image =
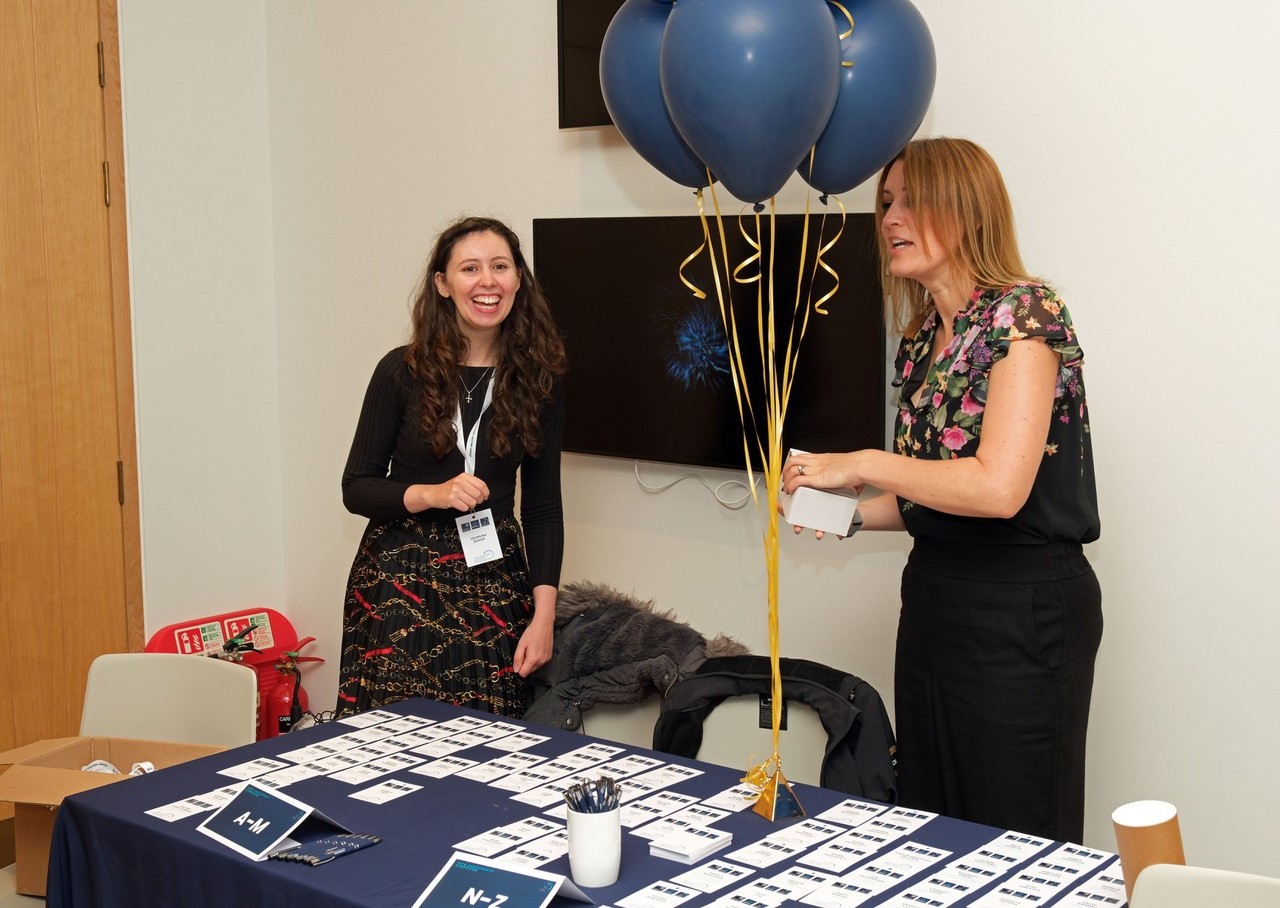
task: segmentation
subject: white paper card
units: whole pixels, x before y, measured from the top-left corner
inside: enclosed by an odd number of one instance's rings
[[[486,508],[457,517],[456,522],[466,564],[470,567],[502,559],[502,548],[491,509]]]

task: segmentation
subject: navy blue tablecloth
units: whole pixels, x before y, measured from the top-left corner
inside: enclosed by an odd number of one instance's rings
[[[543,811],[511,798],[511,792],[452,776],[440,780],[402,772],[392,777],[423,786],[421,790],[380,805],[347,797],[364,786],[321,777],[295,783],[283,790],[355,832],[381,835],[382,843],[316,867],[276,861],[253,862],[196,830],[208,813],[168,823],[143,811],[222,787],[236,780],[216,774],[224,768],[294,750],[353,729],[340,723],[327,723],[68,797],[58,812],[51,845],[47,903],[50,908],[93,906],[100,908],[224,908],[228,906],[269,906],[273,908],[409,908],[435,876],[460,840]],[[649,856],[649,840],[624,832],[621,876],[615,886],[587,891],[600,904],[608,904],[646,885],[685,872],[686,865]],[[1004,830],[938,817],[910,836],[913,841],[963,854],[1001,834]],[[739,771],[628,746],[625,752],[655,755],[667,762],[697,767],[703,774],[668,789],[704,798],[737,784]],[[714,824],[733,833],[732,850],[778,830],[780,826],[746,809]],[[550,739],[527,750],[539,756],[557,756],[595,739],[562,730],[528,726]],[[426,700],[411,700],[388,708],[394,712],[442,721],[472,711]],[[849,795],[805,785],[793,786],[809,817],[847,799]],[[495,758],[499,752],[481,747],[459,755],[482,760]],[[568,875],[568,857],[561,857],[541,869]],[[685,903],[681,908],[697,908],[724,892]],[[761,870],[762,877],[781,873],[785,864]]]

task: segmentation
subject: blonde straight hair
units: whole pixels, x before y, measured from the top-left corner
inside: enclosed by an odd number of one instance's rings
[[[882,171],[877,184],[876,224],[887,308],[895,329],[907,337],[914,337],[933,306],[924,288],[918,281],[893,277],[889,272],[890,251],[880,229],[885,211],[879,203],[890,167],[899,160],[903,162],[903,174],[912,211],[918,220],[930,222],[936,235],[948,246],[948,260],[955,274],[972,274],[977,288],[996,289],[1020,283],[1039,283],[1039,279],[1027,274],[1019,252],[1011,203],[999,169],[989,154],[977,144],[965,139],[943,137],[913,140]]]

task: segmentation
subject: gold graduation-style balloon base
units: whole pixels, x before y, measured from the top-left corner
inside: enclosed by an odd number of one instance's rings
[[[774,773],[768,777],[754,806],[753,811],[771,821],[775,821],[806,816],[805,812],[793,790],[779,768]]]

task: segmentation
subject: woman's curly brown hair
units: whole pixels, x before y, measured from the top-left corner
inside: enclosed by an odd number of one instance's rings
[[[454,301],[438,293],[433,277],[445,272],[456,243],[472,233],[490,232],[507,241],[520,283],[511,311],[501,325],[495,364],[490,443],[493,456],[503,458],[519,446],[528,455],[537,455],[542,443],[540,416],[544,403],[550,399],[553,383],[567,369],[564,347],[544,295],[522,252],[518,236],[505,224],[496,219],[471,216],[457,220],[440,233],[430,257],[412,307],[412,336],[405,355],[410,371],[423,387],[420,403],[422,429],[434,454],[443,458],[456,443],[453,417],[459,398],[461,368],[468,356],[468,340],[459,328]]]

